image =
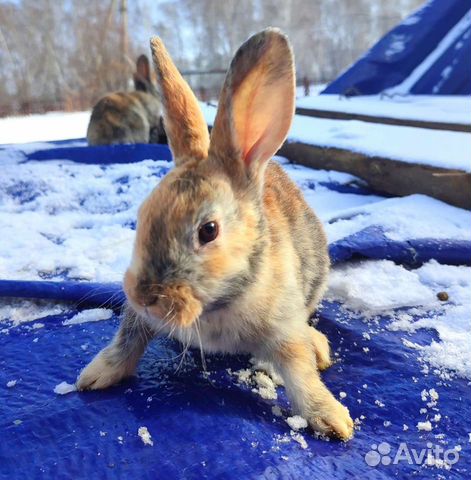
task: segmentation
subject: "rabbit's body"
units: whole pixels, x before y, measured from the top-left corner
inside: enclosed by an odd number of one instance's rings
[[[237,52],[225,81],[210,140],[203,116],[195,97],[176,69],[159,39],[154,39],[151,45],[164,103],[166,130],[177,167],[167,174],[140,207],[132,262],[125,275],[124,288],[129,304],[118,332],[111,344],[99,353],[78,379],[78,389],[104,388],[133,373],[149,341],[156,335],[167,334],[187,345],[198,346],[208,352],[249,353],[272,364],[282,376],[294,410],[304,416],[316,431],[348,439],[353,433],[353,424],[347,409],[338,402],[323,384],[318,371],[331,365],[328,339],[307,323],[325,289],[329,264],[326,238],[319,220],[307,205],[300,191],[279,165],[270,160],[286,136],[294,113],[295,87],[293,58],[287,39],[276,30],[268,29],[248,40]]]
[[[147,143],[158,143],[161,126],[161,105],[158,99],[150,93],[136,91],[134,92],[115,92],[107,95],[100,99],[93,109],[87,132],[87,140],[90,145],[101,145]]]
[[[87,131],[87,143],[92,146],[103,145],[144,143],[159,143],[165,140],[165,135],[162,120],[162,106],[156,91],[151,82],[147,56],[142,55],[137,62],[137,70],[134,80],[136,91],[130,92],[116,92],[110,93],[101,98],[93,108]]]
[[[225,266],[213,265],[213,269],[238,271],[236,275],[230,276],[230,284],[223,287],[224,294],[213,302],[208,304],[199,318],[198,325],[192,325],[186,329],[174,329],[173,335],[184,344],[189,344],[198,349],[200,341],[207,352],[248,353],[261,355],[260,348],[264,343],[261,338],[285,337],[284,324],[289,322],[289,328],[293,328],[293,322],[301,322],[304,328],[324,292],[329,264],[325,237],[320,222],[305,202],[299,190],[276,162],[271,161],[266,169],[264,196],[260,209],[253,208],[254,218],[257,228],[239,247],[242,251],[239,257],[229,256],[224,258]],[[240,257],[249,259],[244,268],[240,268]],[[161,331],[165,334],[169,334],[173,326],[170,324]],[[283,235],[289,229],[290,235]],[[234,266],[226,265],[232,261]]]

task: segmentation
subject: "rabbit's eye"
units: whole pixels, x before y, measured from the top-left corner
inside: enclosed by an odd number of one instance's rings
[[[210,242],[216,239],[218,232],[219,228],[217,222],[212,221],[202,225],[199,229],[198,235],[199,237],[199,241],[202,245]]]

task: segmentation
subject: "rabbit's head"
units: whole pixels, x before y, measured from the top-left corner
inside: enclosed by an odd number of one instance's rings
[[[287,38],[276,29],[267,29],[253,36],[239,48],[230,66],[220,97],[219,106],[210,139],[203,113],[191,89],[178,72],[161,40],[155,36],[150,42],[165,113],[165,126],[176,167],[158,185],[140,207],[132,262],[125,276],[124,286],[130,305],[141,315],[153,322],[181,327],[190,326],[204,311],[225,308],[243,297],[248,285],[255,284],[265,258],[268,226],[263,199],[264,173],[268,162],[285,139],[294,114],[295,84],[293,57]]]

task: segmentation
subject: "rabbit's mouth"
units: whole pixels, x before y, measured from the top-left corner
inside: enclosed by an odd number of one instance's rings
[[[203,306],[201,302],[195,295],[193,288],[189,285],[185,283],[178,283],[167,285],[159,285],[158,288],[139,288],[139,284],[136,280],[136,276],[128,269],[124,279],[124,289],[128,301],[131,306],[137,313],[151,322],[156,329],[165,329],[166,326],[170,329],[175,326],[186,328],[191,326],[201,314],[203,310]]]
[[[159,297],[158,301],[151,305],[145,307],[146,314],[161,324],[171,327],[175,326],[186,328],[190,327],[198,318],[202,314],[203,307],[201,303],[195,296],[191,287],[187,285],[173,285],[163,289]]]

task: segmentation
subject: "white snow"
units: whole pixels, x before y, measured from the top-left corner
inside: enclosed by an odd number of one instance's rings
[[[390,97],[382,95],[373,95],[346,97],[334,94],[323,94],[299,98],[297,102],[297,107],[336,112],[341,112],[379,117],[383,117],[410,120],[418,120],[431,122],[452,123],[467,125],[471,125],[471,97],[455,95],[451,96],[439,95],[411,95]]]
[[[13,326],[17,326],[23,323],[40,319],[50,315],[58,315],[64,313],[67,309],[66,305],[45,301],[38,301],[7,298],[0,301],[0,323],[6,321],[11,321]],[[0,278],[4,279],[9,277],[2,277],[0,274]],[[0,266],[1,264],[1,256],[0,258]]]
[[[353,234],[367,227],[377,225],[381,227],[388,238],[398,241],[404,241],[423,238],[468,240],[471,222],[471,212],[451,206],[433,198],[417,194],[404,197],[387,199],[369,204],[365,203],[357,207],[342,209],[336,212],[325,211],[315,197],[307,196],[309,203],[319,214],[324,223],[330,242],[334,242],[349,235]]]
[[[286,421],[292,430],[296,431],[302,429],[307,428],[308,424],[306,419],[298,415],[297,415],[290,417],[286,418]]]
[[[77,389],[75,385],[76,384],[70,384],[64,381],[54,387],[54,393],[58,394],[59,395],[65,395],[78,390]]]
[[[407,306],[431,306],[438,302],[430,287],[421,284],[418,274],[414,271],[409,271],[388,260],[379,260],[377,261],[364,261],[357,263],[348,263],[337,266],[333,269],[329,279],[329,296],[342,301],[347,308],[372,314]]]
[[[415,270],[408,270],[387,260],[371,260],[339,265],[333,268],[330,277],[327,298],[343,301],[344,307],[361,312],[365,318],[371,318],[379,313],[389,316],[391,320],[387,327],[392,331],[412,333],[420,329],[436,330],[440,341],[432,341],[429,345],[421,346],[405,340],[406,345],[419,351],[420,358],[435,369],[437,374],[454,374],[471,380],[471,295],[471,267],[442,265],[432,260]],[[437,293],[445,290],[449,293],[449,301],[443,303],[436,297]],[[435,403],[439,396],[435,390],[427,393]],[[420,320],[414,320],[414,316],[419,316]],[[398,313],[393,310],[403,308]],[[413,307],[408,310],[404,307]]]
[[[107,320],[111,318],[114,312],[110,309],[100,308],[96,308],[94,309],[90,309],[84,310],[75,315],[69,319],[65,320],[62,325],[70,325]]]
[[[332,147],[364,154],[368,156],[377,156],[390,159],[448,169],[457,169],[471,173],[471,163],[469,155],[471,148],[471,133],[448,131],[370,123],[353,120],[332,120],[296,115],[288,137],[289,142],[299,142],[324,147]]]
[[[90,111],[83,112],[53,112],[45,114],[37,114],[26,116],[10,117],[0,118],[0,144],[7,144],[61,140],[85,137],[90,115]]]
[[[431,422],[427,420],[427,421],[417,423],[417,429],[420,431],[431,431],[433,427],[432,426]]]
[[[153,441],[151,435],[146,426],[142,426],[138,428],[138,435],[141,439],[145,446],[146,445],[153,446]]]

